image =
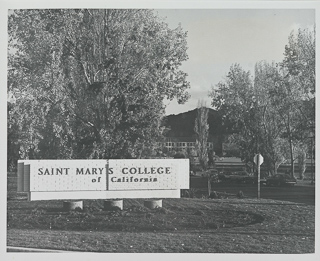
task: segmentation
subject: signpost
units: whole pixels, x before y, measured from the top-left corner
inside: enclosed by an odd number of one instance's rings
[[[28,192],[28,200],[37,200],[68,199],[104,199],[127,198],[180,198],[180,189],[189,189],[189,159],[124,159],[114,160],[108,160],[22,160],[18,161],[18,192]]]
[[[257,185],[258,183],[257,197],[259,200],[260,196],[260,166],[263,162],[264,160],[262,155],[260,154],[256,154],[253,159],[254,162],[257,166]]]

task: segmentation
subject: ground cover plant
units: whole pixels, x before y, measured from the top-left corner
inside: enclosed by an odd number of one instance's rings
[[[162,208],[152,210],[144,207],[142,199],[124,199],[123,211],[104,211],[103,206],[103,200],[84,200],[84,210],[64,211],[62,201],[36,201],[28,202],[24,194],[16,194],[15,189],[15,178],[8,178],[7,229],[7,246],[13,246],[43,248],[92,252],[119,252],[123,253],[134,252],[151,252],[156,253],[171,252],[175,253],[180,252],[194,253],[198,252],[223,253],[313,253],[315,236],[315,210],[314,206],[281,201],[247,198],[237,198],[237,191],[232,195],[221,194],[216,198],[201,197],[174,199],[164,199]]]

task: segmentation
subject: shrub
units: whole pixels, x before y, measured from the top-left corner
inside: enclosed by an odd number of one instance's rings
[[[197,189],[193,188],[190,188],[190,189],[186,191],[187,196],[190,198],[195,198],[196,197]]]
[[[237,198],[244,198],[244,193],[240,190],[237,194]]]
[[[175,159],[183,159],[187,157],[183,154],[184,153],[179,152],[177,153],[172,157]]]
[[[209,198],[214,199],[218,198],[218,193],[215,191],[214,191],[210,193]]]

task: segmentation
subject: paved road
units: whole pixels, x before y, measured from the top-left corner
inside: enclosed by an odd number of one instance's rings
[[[311,186],[299,184],[294,186],[284,187],[274,187],[260,186],[260,197],[262,198],[287,201],[298,203],[302,203],[310,205],[315,205],[315,186]],[[224,192],[234,194],[238,193],[241,189],[245,196],[250,197],[257,197],[257,185],[241,184],[219,183],[212,185],[212,190],[219,192]]]

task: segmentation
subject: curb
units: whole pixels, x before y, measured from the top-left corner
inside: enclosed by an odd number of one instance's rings
[[[65,253],[78,252],[76,251],[65,251],[61,250],[47,249],[28,248],[22,247],[17,247],[7,246],[6,249],[7,249],[7,253],[10,252],[43,252],[60,253]]]

